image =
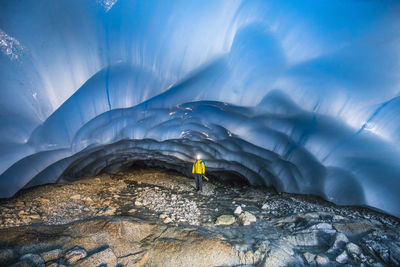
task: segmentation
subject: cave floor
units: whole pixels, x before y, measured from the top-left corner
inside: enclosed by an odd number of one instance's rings
[[[16,266],[42,265],[51,266],[96,266],[100,263],[124,266],[221,266],[243,265],[264,266],[306,265],[315,266],[348,264],[358,266],[400,265],[400,220],[368,209],[356,207],[340,207],[316,197],[284,193],[278,194],[272,189],[239,184],[228,184],[217,181],[205,182],[202,194],[195,193],[193,180],[176,173],[156,170],[137,170],[110,175],[104,174],[67,183],[46,185],[24,190],[11,199],[0,200],[0,265],[16,264]],[[239,206],[243,215],[233,214]],[[80,256],[70,258],[70,255],[78,255],[78,249],[82,250]],[[48,257],[49,252],[59,256]],[[248,218],[257,220],[250,223]],[[221,215],[227,215],[222,221]]]

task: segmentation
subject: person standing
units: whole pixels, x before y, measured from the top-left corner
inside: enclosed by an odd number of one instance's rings
[[[197,155],[197,159],[194,163],[192,169],[192,173],[193,173],[196,185],[196,191],[200,193],[201,192],[202,192],[203,183],[202,179],[204,174],[205,174],[205,164],[203,160],[202,161],[200,155]]]

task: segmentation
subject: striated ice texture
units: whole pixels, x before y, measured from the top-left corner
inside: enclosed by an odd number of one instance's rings
[[[369,206],[400,217],[400,1],[353,1],[347,0],[317,1],[219,1],[41,0],[1,0],[0,5],[0,197],[10,197],[22,188],[47,183],[60,182],[105,171],[115,172],[138,161],[174,169],[189,175],[196,154],[201,154],[206,164],[208,174],[227,179],[243,177],[252,184],[272,186],[281,191],[318,195],[339,205],[362,205]]]

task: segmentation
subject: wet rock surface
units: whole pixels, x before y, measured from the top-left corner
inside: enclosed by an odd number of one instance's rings
[[[333,266],[345,264],[359,266],[395,266],[400,264],[400,224],[398,219],[363,208],[349,207],[339,207],[315,197],[289,194],[278,194],[273,189],[252,187],[247,185],[227,185],[213,180],[205,183],[202,194],[194,192],[194,181],[178,174],[154,170],[140,170],[111,175],[105,174],[64,184],[47,185],[22,191],[12,199],[0,200],[0,266],[29,266],[33,265],[60,266],[96,266],[103,264],[125,266],[223,266],[239,265],[272,266],[304,265],[319,266]]]

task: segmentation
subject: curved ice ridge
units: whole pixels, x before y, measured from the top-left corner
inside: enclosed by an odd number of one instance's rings
[[[400,65],[399,4],[395,2],[348,1],[344,3],[311,1],[303,6],[296,6],[296,1],[285,3],[270,1],[183,2],[115,1],[37,1],[1,1],[0,6],[0,126],[0,197],[10,197],[23,187],[68,180],[105,171],[114,172],[141,160],[190,174],[190,166],[196,154],[202,154],[210,173],[229,180],[228,171],[246,179],[252,184],[274,186],[280,191],[318,195],[340,205],[366,205],[400,217],[400,151],[400,99],[398,91]]]

